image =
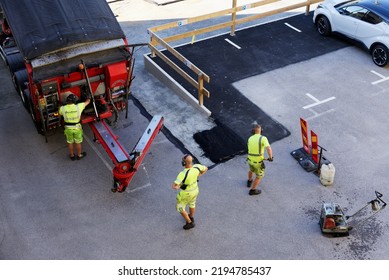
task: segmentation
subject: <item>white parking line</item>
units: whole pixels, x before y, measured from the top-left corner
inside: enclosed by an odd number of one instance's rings
[[[112,171],[113,167],[108,163],[92,141],[92,140],[88,139],[90,138],[88,137],[84,134],[84,138],[102,161],[108,169],[108,170]]]
[[[370,84],[375,85],[382,82],[389,80],[389,77],[387,77],[373,70],[370,71],[370,72],[376,75],[382,79],[375,81]]]
[[[319,100],[312,95],[308,93],[306,95],[312,99],[316,102],[320,102],[320,100]]]
[[[148,183],[144,185],[136,188],[132,188],[129,186],[126,191],[128,193],[132,193],[136,191],[138,191],[145,188],[152,186],[150,185],[152,184]]]
[[[316,98],[310,94],[309,93],[305,94],[316,102],[311,104],[310,104],[303,107],[301,108],[306,109],[319,105],[330,101],[336,99],[336,97],[332,97],[322,100],[321,101]]]
[[[335,109],[331,109],[321,113],[318,113],[312,109],[309,109],[309,111],[313,113],[313,116],[306,118],[304,119],[309,120],[311,120],[320,116],[330,113],[335,111]]]
[[[238,49],[241,49],[241,47],[231,41],[230,40],[226,38],[225,41],[226,41]]]
[[[146,184],[135,188],[131,188],[131,185],[126,191],[127,193],[131,193],[136,191],[144,189],[151,186],[151,183],[150,182],[146,183]],[[145,165],[141,164],[139,168],[137,169],[142,168],[145,173],[145,176],[148,181],[149,181],[149,177],[150,177],[146,168]]]
[[[302,32],[302,31],[293,26],[288,23],[284,23],[285,25],[294,30],[298,32]]]
[[[387,77],[373,70],[370,71],[370,72],[380,77],[381,78],[385,78]]]
[[[302,107],[303,109],[307,109],[314,115],[312,116],[304,119],[309,120],[310,120],[324,115],[335,111],[335,109],[331,109],[321,113],[316,112],[312,107],[328,102],[337,98],[333,97],[332,97],[322,100],[320,100],[308,93],[306,95],[314,101],[316,102]]]

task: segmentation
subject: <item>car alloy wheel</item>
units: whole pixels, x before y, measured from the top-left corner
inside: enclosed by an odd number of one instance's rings
[[[320,35],[327,36],[331,33],[331,26],[329,21],[327,17],[322,15],[323,16],[319,16],[316,22],[317,31],[318,31]]]
[[[374,46],[371,53],[372,55],[373,62],[378,66],[383,67],[388,63],[388,55],[389,55],[387,47],[381,44]]]

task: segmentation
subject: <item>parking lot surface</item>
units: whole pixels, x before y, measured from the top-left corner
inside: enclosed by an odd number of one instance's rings
[[[350,236],[337,238],[322,235],[318,223],[322,202],[335,201],[352,213],[374,198],[375,189],[385,196],[389,194],[387,167],[389,163],[388,136],[389,125],[387,121],[389,69],[375,66],[366,52],[352,45],[342,48],[260,73],[254,73],[234,82],[233,88],[286,128],[290,135],[272,144],[275,161],[267,164],[267,173],[261,184],[262,194],[255,197],[249,196],[246,186],[247,168],[244,155],[238,155],[227,161],[216,165],[204,156],[192,136],[197,132],[212,128],[215,124],[188,105],[143,68],[142,56],[149,51],[142,47],[137,53],[136,79],[133,84],[133,98],[129,103],[129,118],[122,117],[114,130],[122,144],[130,151],[148,125],[148,117],[158,114],[165,116],[165,129],[156,138],[131,184],[123,194],[109,192],[112,182],[109,158],[93,139],[91,131],[86,127],[84,147],[88,154],[84,160],[73,162],[68,160],[65,140],[60,129],[45,142],[43,136],[37,134],[13,87],[8,71],[2,61],[0,67],[1,86],[0,93],[0,144],[2,148],[2,165],[0,171],[0,259],[206,259],[271,259],[276,260],[389,259],[388,216],[384,211],[351,232]],[[182,230],[183,220],[175,209],[175,191],[171,189],[171,184],[181,169],[180,162],[183,152],[193,152],[203,163],[213,167],[200,179],[200,194],[197,205],[196,227],[189,231]],[[317,176],[302,169],[289,153],[302,146],[299,122],[300,116],[308,121],[309,127],[318,134],[319,144],[327,149],[326,156],[336,167],[335,182],[330,188],[322,186]],[[124,14],[131,0],[111,4],[132,43],[147,41],[147,28],[174,18],[166,18],[153,21],[128,21]],[[175,3],[177,11],[197,1],[189,0]],[[146,3],[150,13],[158,8]]]
[[[238,90],[232,84],[248,77],[254,76],[319,56],[347,46],[345,42],[331,37],[325,38],[319,35],[312,23],[312,15],[300,14],[250,28],[241,29],[232,36],[228,33],[192,44],[186,44],[175,49],[212,78],[208,88],[211,94],[211,98],[205,98],[204,104],[211,112],[211,117],[215,123],[215,127],[195,134],[194,138],[208,157],[215,163],[219,163],[236,155],[246,153],[247,147],[247,139],[250,135],[252,123],[257,122],[261,124],[270,142],[281,140],[291,134],[281,123],[276,121],[265,111],[266,107],[262,105],[262,99],[267,99],[272,95],[271,91],[263,92],[261,84],[252,83],[251,88],[257,91],[257,98],[256,102],[249,100]],[[158,57],[154,57],[153,61],[171,76],[196,98],[198,94],[196,89]],[[165,55],[177,63],[172,55],[165,51]],[[185,64],[177,64],[185,70]]]

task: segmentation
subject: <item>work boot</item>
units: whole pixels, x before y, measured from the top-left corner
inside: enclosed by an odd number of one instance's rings
[[[194,223],[195,219],[194,221],[194,217],[191,217],[189,214],[189,218],[190,218],[192,223]]]
[[[261,190],[253,189],[252,188],[249,192],[249,195],[259,195],[261,192]]]
[[[69,155],[70,158],[73,162],[76,158],[75,155]]]
[[[252,181],[248,180],[247,181],[247,187],[250,188],[251,188],[251,185],[253,181],[251,180]]]
[[[183,229],[188,230],[195,227],[195,226],[194,222],[190,222],[192,223],[186,223],[183,227]]]
[[[81,160],[82,158],[86,157],[86,152],[82,152],[80,156],[79,154],[77,157],[77,160]]]

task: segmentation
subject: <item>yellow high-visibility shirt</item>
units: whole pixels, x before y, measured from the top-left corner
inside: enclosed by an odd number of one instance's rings
[[[59,114],[63,116],[66,124],[76,124],[80,122],[82,112],[85,108],[85,103],[83,102],[76,104],[68,104],[59,108]]]
[[[189,191],[198,187],[198,183],[197,181],[201,170],[201,172],[205,171],[206,167],[204,165],[198,164],[194,164],[193,167],[189,168],[185,168],[184,170],[179,173],[174,183],[181,185],[183,183],[187,185],[186,191]],[[187,176],[184,183],[183,181],[187,172],[188,172]]]
[[[248,140],[248,158],[255,161],[260,161],[264,159],[264,151],[269,145],[270,147],[267,137],[259,134],[253,134]],[[261,143],[258,142],[261,141]]]

